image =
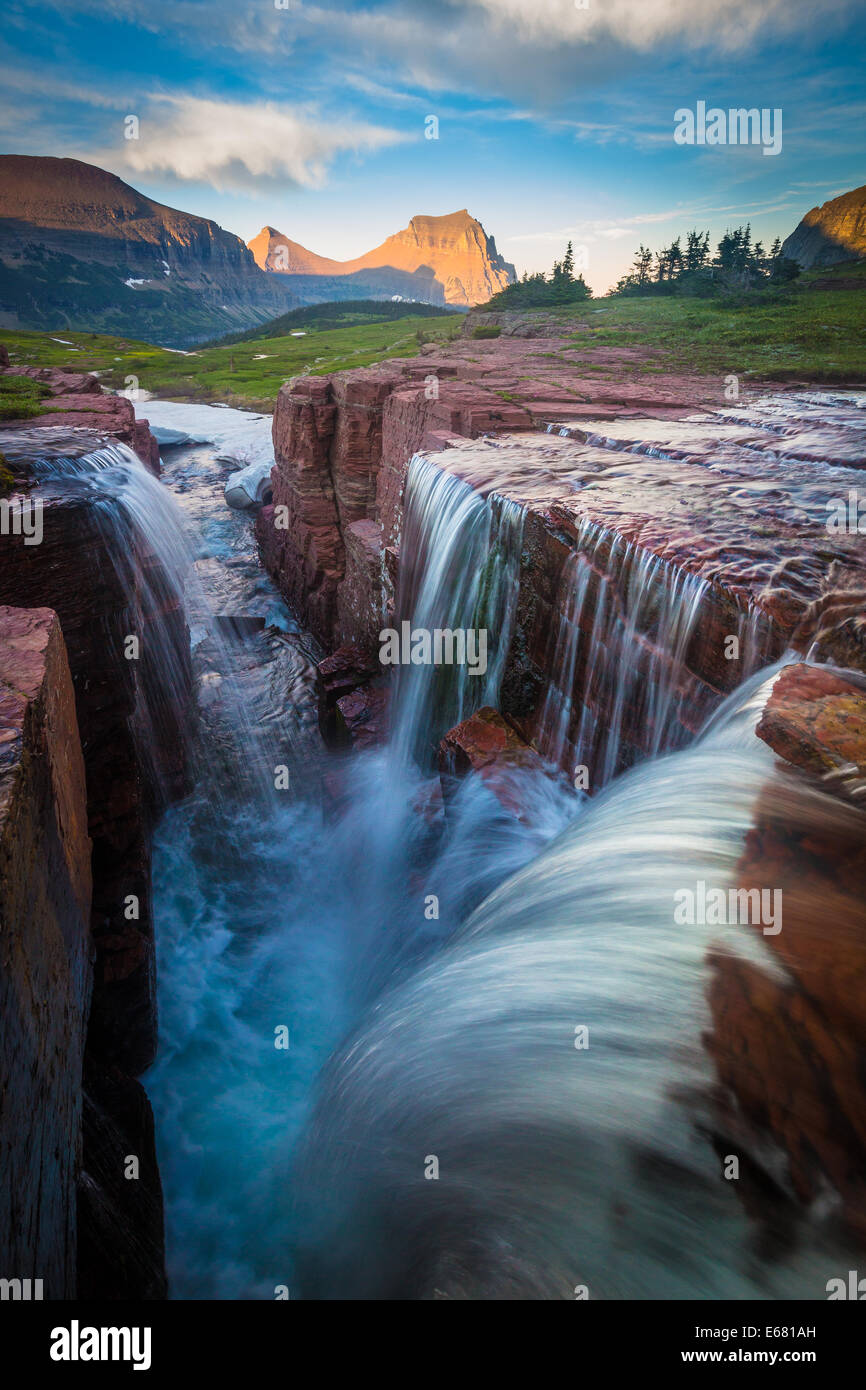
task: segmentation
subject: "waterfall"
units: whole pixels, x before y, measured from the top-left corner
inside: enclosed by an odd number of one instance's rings
[[[692,735],[684,714],[694,715],[697,682],[687,667],[687,656],[710,584],[584,517],[580,523],[575,547],[561,573],[558,600],[560,618],[550,663],[552,678],[536,722],[535,741],[543,755],[556,766],[586,767],[593,789],[605,786],[618,771],[641,756],[653,756],[683,745]],[[756,643],[747,614],[741,616],[742,673],[748,674],[758,665]]]
[[[827,1270],[849,1267],[831,1218],[802,1217],[795,1247],[784,1233],[793,1219],[783,1199],[763,1202],[768,1231],[787,1242],[785,1260],[760,1255],[734,1183],[722,1180],[714,1072],[701,1033],[711,1026],[706,997],[715,950],[737,952],[775,979],[785,974],[759,933],[747,927],[676,926],[673,913],[676,890],[698,879],[724,888],[733,883],[758,796],[784,824],[850,830],[853,812],[779,771],[770,752],[755,741],[754,726],[773,680],[771,672],[733,695],[696,745],[632,769],[591,801],[571,826],[530,864],[494,891],[435,958],[386,993],[328,1068],[298,1169],[298,1202],[307,1238],[301,1261],[301,1294],[319,1298],[576,1298],[658,1298],[823,1297]],[[721,1139],[721,1152],[742,1151],[742,1138]],[[756,1156],[776,1174],[770,1154]]]
[[[406,484],[401,555],[403,559],[396,609],[399,621],[409,621],[412,629],[432,633],[440,629],[486,634],[486,669],[475,673],[469,665],[441,665],[433,672],[423,665],[401,665],[396,672],[393,744],[396,760],[403,765],[410,754],[426,764],[443,734],[481,706],[498,704],[499,690],[510,643],[516,603],[525,508],[492,492],[484,495],[419,453],[410,462]]]
[[[720,705],[698,741],[689,655],[714,584],[585,519],[558,578],[546,665],[554,673],[535,714],[534,741],[549,764],[590,766],[593,797],[583,802],[546,773],[525,774],[526,823],[509,816],[479,778],[466,778],[444,812],[431,760],[442,734],[482,704],[500,705],[518,627],[527,509],[492,485],[474,486],[418,454],[407,479],[395,623],[420,631],[484,629],[490,638],[484,673],[457,664],[397,666],[390,743],[362,753],[326,755],[316,732],[315,650],[257,569],[249,519],[223,508],[217,449],[199,436],[168,458],[160,484],[123,450],[73,460],[61,482],[90,499],[118,573],[132,574],[131,555],[146,556],[128,603],[160,665],[153,687],[170,691],[188,659],[178,634],[188,627],[201,717],[190,738],[194,788],[165,812],[153,839],[153,906],[158,952],[160,1051],[144,1081],[155,1112],[173,1298],[271,1298],[279,1285],[302,1297],[576,1297],[729,1297],[822,1296],[826,1272],[849,1259],[820,1212],[798,1220],[773,1206],[765,1224],[775,1240],[800,1242],[782,1264],[766,1253],[732,1185],[720,1180],[716,1140],[735,1146],[716,1110],[717,1080],[703,1036],[713,1026],[707,999],[719,929],[674,925],[673,893],[697,879],[721,888],[733,883],[758,802],[786,823],[849,831],[849,812],[783,773],[754,730],[775,671],[758,674]],[[787,977],[760,934],[734,926],[720,943],[778,981]],[[745,669],[761,660],[754,613],[739,615]],[[168,713],[148,703],[140,727],[144,742],[160,743]],[[773,1153],[753,1157],[773,1189],[784,1188]],[[275,787],[274,769],[289,768],[286,790]],[[184,428],[184,406],[172,405],[171,423]],[[266,448],[264,419],[253,447]]]
[[[154,915],[157,924],[160,1036],[159,1057],[144,1081],[153,1104],[165,1196],[170,1286],[174,1298],[273,1298],[275,1284],[296,1285],[295,1248],[304,1242],[289,1203],[292,1154],[309,1121],[316,1081],[329,1056],[386,985],[427,958],[501,879],[525,864],[574,815],[574,799],[544,776],[526,782],[532,824],[518,824],[483,786],[467,780],[443,817],[438,780],[427,767],[440,731],[496,693],[516,589],[522,515],[519,507],[484,498],[420,460],[415,465],[403,544],[418,559],[398,611],[417,628],[488,626],[492,637],[487,672],[474,678],[458,667],[399,667],[395,732],[388,747],[324,762],[315,720],[315,691],[303,675],[305,639],[299,632],[287,632],[279,666],[267,675],[272,627],[252,639],[234,685],[219,680],[231,650],[197,661],[203,705],[198,786],[183,804],[168,809],[154,842]],[[209,691],[220,690],[225,723],[257,710],[249,735],[292,766],[288,792],[226,797],[220,793],[219,729],[209,717]],[[165,461],[162,487],[213,531],[212,506],[223,506],[209,468],[215,449],[173,450]],[[219,513],[229,531],[207,546],[208,589],[201,601],[213,605],[246,553],[249,520],[224,508]],[[321,773],[340,782],[339,803],[322,804]],[[412,519],[424,508],[436,538],[429,543]],[[290,747],[279,742],[290,715],[297,723]],[[287,1049],[274,1047],[278,1028],[287,1029]],[[232,607],[243,612],[250,602],[247,590]],[[186,426],[181,408],[175,405],[171,423]],[[286,709],[286,662],[292,694]]]

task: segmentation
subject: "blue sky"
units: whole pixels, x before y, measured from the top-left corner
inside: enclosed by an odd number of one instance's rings
[[[586,248],[588,282],[600,293],[626,268],[639,241],[656,247],[696,224],[717,238],[727,226],[748,219],[763,240],[788,233],[807,209],[866,181],[863,151],[866,8],[857,0],[725,0],[716,6],[685,0],[319,0],[7,0],[0,50],[0,145],[7,152],[72,155],[106,167],[157,200],[212,218],[248,240],[267,222],[323,255],[346,259],[373,247],[417,213],[441,214],[468,206],[519,271],[547,268],[569,239]],[[701,100],[710,107],[781,108],[783,139],[778,157],[753,146],[681,146],[673,141],[674,113]],[[139,140],[124,140],[124,116],[139,117]],[[438,117],[439,139],[425,139],[427,117]]]

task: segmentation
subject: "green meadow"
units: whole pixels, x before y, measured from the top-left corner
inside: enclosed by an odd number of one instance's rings
[[[98,373],[101,384],[118,390],[132,385],[161,397],[176,400],[218,401],[259,410],[272,410],[277,391],[291,377],[369,365],[390,357],[413,357],[424,342],[446,341],[461,329],[464,315],[411,316],[384,323],[357,324],[321,331],[306,331],[305,336],[257,337],[224,346],[203,347],[186,354],[126,338],[66,330],[50,334],[1,329],[0,340],[8,349],[11,365],[48,366]],[[38,413],[37,392],[24,388],[30,414]],[[13,418],[12,394],[0,399],[6,418]]]
[[[866,264],[847,265],[808,274],[785,290],[707,299],[687,296],[607,297],[562,307],[519,311],[520,318],[537,316],[557,322],[583,358],[585,367],[601,374],[684,372],[703,374],[736,374],[745,378],[836,383],[866,381]],[[241,341],[206,345],[186,354],[126,338],[69,330],[50,333],[0,330],[13,365],[55,366],[98,372],[103,385],[117,389],[135,385],[157,396],[178,400],[219,401],[246,408],[271,411],[279,387],[292,377],[369,365],[393,357],[412,357],[425,342],[445,344],[461,334],[465,315],[420,313],[383,321],[369,321],[349,304],[304,311],[310,326],[299,336],[290,332],[274,337],[273,323]],[[42,390],[34,383],[0,377],[0,420],[43,414]],[[626,364],[613,362],[599,349],[634,347],[642,354]],[[322,329],[317,322],[337,323],[344,309],[345,322]]]
[[[563,331],[575,327],[574,347],[586,351],[587,364],[591,366],[594,349],[623,347],[645,349],[647,356],[632,369],[643,372],[733,373],[758,379],[826,382],[866,381],[866,264],[848,264],[803,275],[794,285],[780,291],[745,292],[741,297],[700,298],[683,296],[609,297],[542,313],[562,323]]]

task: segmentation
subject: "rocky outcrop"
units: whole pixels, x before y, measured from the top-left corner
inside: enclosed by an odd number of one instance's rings
[[[162,1297],[165,1291],[161,1199],[148,1100],[134,1077],[152,1062],[156,1044],[155,972],[150,897],[150,833],[157,811],[185,788],[185,754],[192,681],[184,614],[164,583],[147,535],[119,508],[116,534],[109,534],[88,486],[70,468],[31,472],[33,459],[78,457],[115,439],[143,448],[151,463],[159,464],[156,443],[143,421],[136,426],[129,402],[102,395],[93,377],[51,372],[45,378],[66,422],[58,428],[53,415],[41,415],[0,432],[0,444],[17,493],[41,507],[41,539],[30,546],[26,536],[4,531],[0,599],[33,613],[52,605],[62,625],[84,758],[88,885],[88,900],[83,939],[86,943],[87,1049],[82,1091],[81,1047],[70,1022],[68,1054],[58,1068],[58,1081],[75,1092],[75,1115],[57,1112],[57,1157],[80,1188],[78,1235],[78,1293],[86,1297]],[[145,656],[140,662],[125,660],[125,636],[158,628],[176,652],[172,690],[166,692],[159,669]],[[154,758],[145,757],[139,729],[155,716]],[[27,663],[18,651],[11,666],[13,684],[27,677]],[[43,1022],[49,1042],[55,999],[53,983],[42,994],[52,1004]],[[131,1154],[140,1161],[140,1176],[133,1181],[124,1167]],[[75,1270],[75,1239],[69,1244],[69,1270]],[[67,1296],[75,1287],[74,1272],[68,1275]],[[55,991],[62,1005],[62,980]]]
[[[413,359],[326,377],[301,378],[281,389],[274,418],[274,506],[261,511],[257,529],[265,564],[301,618],[329,649],[348,641],[370,650],[393,617],[408,462],[418,450],[486,496],[492,492],[520,504],[524,515],[517,610],[501,692],[501,711],[522,736],[568,767],[590,724],[596,731],[578,760],[602,780],[646,754],[688,741],[723,695],[789,645],[819,651],[823,659],[866,668],[866,541],[855,529],[827,526],[832,498],[848,496],[866,456],[862,423],[854,406],[818,403],[807,395],[755,397],[735,405],[700,410],[713,386],[696,378],[655,378],[652,387],[623,360],[608,385],[588,378],[578,348],[549,338],[543,354],[522,336],[463,341],[443,353],[432,348]],[[566,655],[568,614],[575,582],[587,586],[577,620],[582,634],[567,674],[571,718],[555,749],[548,749],[542,717],[550,685]],[[615,711],[617,729],[610,734],[613,682],[620,666],[632,673],[632,687]],[[629,649],[615,653],[623,632]]]
[[[82,1110],[82,1064],[90,990],[91,843],[88,836],[85,774],[71,677],[58,616],[46,608],[24,610],[2,606],[0,614],[0,1020],[0,1278],[42,1280],[45,1299],[72,1298],[76,1287],[76,1188],[80,1155]]]
[[[61,620],[75,688],[78,717],[87,766],[89,824],[93,845],[94,888],[93,919],[96,965],[91,1031],[101,1052],[135,1075],[153,1059],[156,1037],[150,885],[149,831],[166,788],[182,790],[185,709],[169,710],[158,780],[143,763],[136,725],[144,704],[146,672],[124,657],[124,639],[129,632],[146,632],[150,617],[178,624],[178,650],[185,627],[182,613],[150,614],[139,579],[155,561],[140,549],[142,538],[128,529],[125,553],[109,555],[98,517],[86,492],[58,483],[41,486],[43,537],[39,546],[28,546],[22,536],[5,536],[0,598],[22,607],[40,607],[52,603]],[[130,894],[138,899],[138,917],[128,919],[123,904]],[[80,584],[83,556],[87,557],[88,584]]]
[[[332,746],[341,743],[345,720],[340,707],[340,702],[360,689],[368,686],[382,675],[382,668],[376,656],[353,644],[345,644],[317,665],[317,686],[319,727],[325,742]]]
[[[105,392],[94,374],[69,372],[60,369],[10,366],[5,348],[6,362],[0,361],[0,366],[8,376],[23,376],[37,381],[47,388],[48,396],[42,402],[43,414],[25,419],[3,421],[3,429],[16,431],[41,428],[47,425],[59,429],[87,429],[127,444],[157,477],[160,471],[159,445],[149,428],[147,418],[137,418],[132,404],[128,399]]]
[[[78,1202],[78,1280],[76,1293],[78,1300],[158,1300],[166,1297],[162,1190],[156,1154],[153,1115],[146,1093],[138,1081],[88,1054],[85,1060],[82,1158]]]
[[[863,259],[866,255],[866,184],[809,211],[783,244],[782,254],[799,263],[804,269]]]
[[[248,245],[260,268],[289,277],[289,283],[302,302],[396,294],[430,303],[443,303],[462,308],[485,302],[517,278],[514,266],[504,260],[480,223],[465,209],[445,216],[414,216],[408,227],[386,239],[379,247],[353,260],[339,262],[315,254],[271,227],[265,227]]]
[[[0,305],[0,325],[36,328],[78,328],[126,335],[180,347],[257,324],[285,312],[295,301],[286,282],[262,272],[241,239],[208,220],[154,202],[109,172],[74,159],[8,155],[0,157],[0,259],[4,268]]]
[[[274,418],[273,505],[260,511],[256,528],[264,563],[306,626],[330,648],[348,640],[363,646],[374,645],[391,597],[395,547],[400,527],[402,490],[408,458],[425,441],[434,445],[455,433],[477,434],[528,426],[530,417],[492,392],[457,380],[453,365],[432,358],[420,363],[415,359],[331,376],[301,378],[280,390]]]
[[[786,799],[771,785],[758,802],[739,871],[740,886],[770,885],[781,893],[783,919],[779,933],[761,936],[770,958],[766,967],[743,955],[716,951],[709,996],[713,1025],[707,1039],[729,1107],[728,1121],[746,1153],[761,1154],[770,1139],[785,1158],[784,1186],[805,1205],[833,1196],[855,1238],[866,1240],[866,1090],[861,1063],[866,1037],[862,1006],[866,977],[866,818],[857,807],[863,788],[862,771],[866,766],[866,684],[859,675],[799,665],[785,668],[777,680],[756,732],[789,766],[800,791]]]
[[[851,673],[842,674],[822,666],[797,665],[783,668],[755,732],[789,764],[816,774],[837,793],[857,791],[866,784],[866,683],[853,683]]]
[[[439,765],[446,808],[455,782],[472,773],[476,774],[508,814],[522,821],[527,817],[526,777],[544,775],[544,766],[538,753],[492,707],[484,707],[449,731],[439,745]]]

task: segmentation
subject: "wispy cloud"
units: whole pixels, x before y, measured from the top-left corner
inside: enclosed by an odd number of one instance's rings
[[[152,95],[140,116],[139,139],[126,139],[119,121],[117,145],[88,151],[81,156],[119,173],[158,176],[170,175],[182,180],[208,183],[218,190],[254,188],[261,180],[277,180],[308,188],[321,188],[326,182],[329,167],[338,155],[368,153],[406,140],[404,133],[360,121],[322,119],[311,107],[296,107],[271,102],[241,103],[190,96]]]
[[[701,228],[721,217],[731,216],[740,220],[782,212],[796,206],[797,200],[792,195],[779,199],[749,205],[739,204],[708,205],[704,204],[682,205],[620,217],[615,220],[589,219],[548,230],[518,234],[500,238],[503,245],[544,241],[561,245],[569,239],[590,245],[597,240],[617,240],[637,233],[640,228],[670,223],[682,227],[696,225]]]
[[[798,30],[814,21],[815,7],[811,0],[725,0],[725,5],[700,5],[691,0],[606,0],[581,7],[569,0],[469,0],[465,8],[482,10],[494,24],[506,28],[520,42],[527,41],[546,46],[556,43],[585,44],[610,38],[624,46],[646,51],[672,38],[697,45],[711,44],[715,50],[741,51],[750,47],[758,33],[771,27],[777,35]],[[842,13],[854,5],[844,0],[833,8]]]

